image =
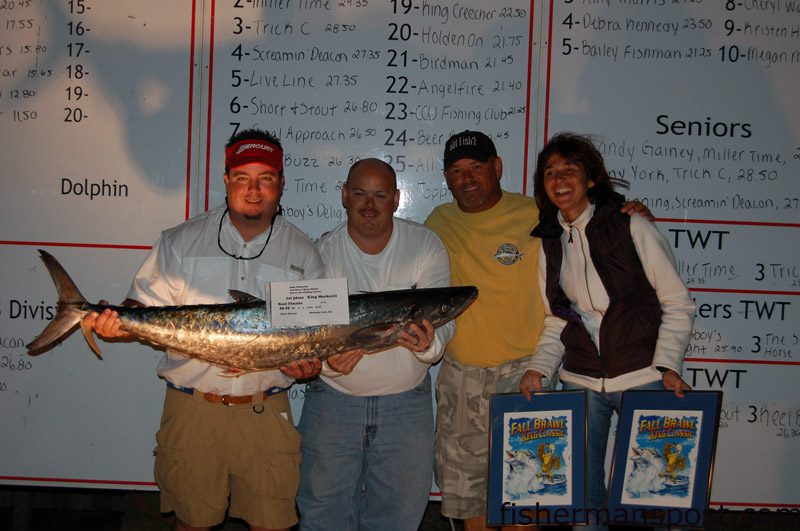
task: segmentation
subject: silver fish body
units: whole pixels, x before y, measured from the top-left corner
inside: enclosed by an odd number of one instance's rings
[[[44,353],[72,332],[89,312],[102,312],[106,307],[118,311],[122,329],[147,343],[218,365],[247,371],[272,369],[301,359],[324,358],[337,353],[359,348],[369,352],[379,351],[396,345],[400,334],[410,324],[427,320],[437,328],[458,316],[477,296],[477,288],[471,286],[390,291],[349,295],[350,323],[345,325],[326,325],[288,328],[272,328],[264,301],[240,292],[230,292],[236,302],[223,304],[149,307],[130,307],[89,303],[85,300],[61,265],[47,252],[40,250],[40,254],[59,291],[57,314],[40,335],[27,346],[29,355]],[[90,330],[84,329],[84,334],[95,352],[99,353]]]

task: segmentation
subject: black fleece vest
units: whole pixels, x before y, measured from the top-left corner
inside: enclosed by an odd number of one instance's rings
[[[591,258],[609,297],[610,304],[601,322],[599,353],[580,317],[570,306],[570,302],[560,286],[559,279],[563,256],[563,251],[560,239],[561,228],[556,219],[545,220],[532,233],[541,237],[546,259],[546,296],[554,314],[568,321],[560,337],[566,348],[562,366],[568,371],[596,378],[613,378],[651,365],[661,321],[661,309],[656,293],[647,279],[635,248],[630,231],[630,217],[620,212],[614,203],[598,207],[586,228]]]

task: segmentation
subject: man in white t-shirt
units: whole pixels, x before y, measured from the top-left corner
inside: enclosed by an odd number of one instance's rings
[[[207,529],[223,521],[226,514],[246,520],[252,530],[287,529],[297,522],[294,498],[299,481],[299,436],[293,424],[286,390],[296,378],[313,376],[320,371],[320,360],[296,363],[280,370],[256,371],[233,376],[222,368],[183,354],[168,351],[157,367],[167,386],[161,425],[156,437],[155,478],[161,492],[161,512],[176,512],[176,529]],[[233,289],[263,297],[266,282],[321,278],[325,269],[315,245],[302,232],[281,217],[279,204],[284,183],[282,147],[277,137],[259,130],[244,130],[233,136],[226,146],[224,182],[227,196],[224,204],[163,232],[137,273],[125,304],[150,306],[231,303],[228,290]],[[117,313],[109,310],[86,317],[101,338],[131,338],[121,330]]]
[[[301,483],[297,498],[301,530],[360,529],[417,530],[427,505],[432,479],[434,425],[429,367],[439,360],[455,329],[452,321],[435,330],[427,320],[410,326],[396,347],[366,356],[359,350],[330,357],[323,364],[321,377],[308,383],[299,428],[302,435]],[[449,258],[443,244],[433,232],[417,223],[393,217],[401,199],[392,167],[379,159],[363,159],[352,166],[341,193],[348,220],[323,236],[318,243],[329,278],[347,277],[349,293],[450,286]]]

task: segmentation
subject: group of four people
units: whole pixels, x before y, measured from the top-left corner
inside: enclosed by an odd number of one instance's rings
[[[300,521],[300,529],[417,529],[427,504],[433,470],[442,493],[442,514],[464,520],[464,530],[485,529],[488,464],[488,409],[491,393],[520,390],[527,395],[548,388],[561,364],[563,385],[590,389],[590,506],[601,507],[604,494],[603,467],[610,415],[624,389],[657,386],[681,392],[689,387],[680,378],[682,356],[691,330],[694,306],[678,275],[667,243],[647,219],[627,215],[645,210],[639,203],[627,204],[614,192],[600,154],[585,136],[557,135],[540,153],[535,176],[535,199],[501,189],[503,164],[490,137],[470,130],[453,135],[444,146],[444,176],[455,201],[438,206],[423,225],[394,216],[401,197],[393,167],[378,159],[361,159],[351,167],[341,192],[347,220],[314,243],[279,215],[284,182],[282,149],[278,138],[259,130],[245,130],[231,137],[225,150],[225,204],[163,232],[136,275],[126,305],[179,305],[229,302],[229,288],[262,296],[266,282],[346,276],[350,292],[466,285],[479,286],[479,299],[456,321],[435,329],[426,321],[409,325],[396,347],[370,355],[356,349],[321,360],[303,360],[277,370],[247,373],[232,377],[217,366],[167,351],[157,370],[167,387],[154,467],[163,512],[176,512],[176,529],[210,528],[228,515],[246,520],[252,529],[287,529]],[[113,310],[86,318],[102,338],[128,338]],[[294,428],[286,390],[294,379],[309,379],[298,430]],[[434,428],[429,367],[443,358],[436,384],[437,414]]]

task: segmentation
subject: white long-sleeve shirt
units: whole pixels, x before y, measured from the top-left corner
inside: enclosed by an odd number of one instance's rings
[[[267,282],[321,278],[324,272],[323,262],[315,246],[304,233],[280,216],[276,217],[271,235],[269,229],[249,242],[244,241],[221,206],[193,218],[176,227],[164,231],[137,273],[127,297],[149,306],[211,304],[233,302],[227,290],[234,289],[264,298],[264,288]],[[175,385],[223,395],[249,395],[274,387],[287,387],[293,380],[277,370],[249,372],[236,377],[222,375],[223,368],[178,353],[168,352],[159,363],[158,374]],[[260,257],[253,260],[239,260],[225,255],[218,247],[218,235],[220,242],[228,252],[241,256],[254,256],[269,241]]]
[[[326,266],[326,276],[330,278],[347,277],[349,293],[450,286],[449,256],[440,239],[429,229],[412,221],[394,218],[392,234],[387,245],[380,253],[373,255],[362,252],[348,234],[346,221],[319,239],[318,246]],[[400,346],[373,354],[365,355],[348,375],[337,373],[324,364],[321,379],[341,392],[356,396],[376,396],[400,393],[414,388],[423,380],[430,366],[440,359],[455,330],[454,320],[436,330],[432,345],[425,352],[415,353]]]
[[[562,370],[560,377],[562,381],[579,384],[593,390],[613,392],[660,380],[662,375],[655,367],[671,369],[680,374],[695,315],[695,304],[678,273],[674,257],[666,240],[653,223],[639,216],[633,216],[630,221],[632,239],[646,276],[656,292],[662,311],[661,322],[652,365],[614,378],[594,378]],[[609,305],[609,298],[590,256],[589,245],[585,230],[594,213],[594,205],[590,204],[574,222],[568,224],[559,213],[558,219],[564,231],[560,238],[564,254],[559,281],[563,290],[572,303],[571,307],[578,313],[599,352],[600,338],[600,324]],[[545,299],[545,328],[529,367],[542,373],[549,379],[554,376],[564,354],[564,346],[559,337],[567,322],[553,315],[549,303]],[[541,292],[546,293],[546,261],[544,251],[540,250],[538,278]]]

